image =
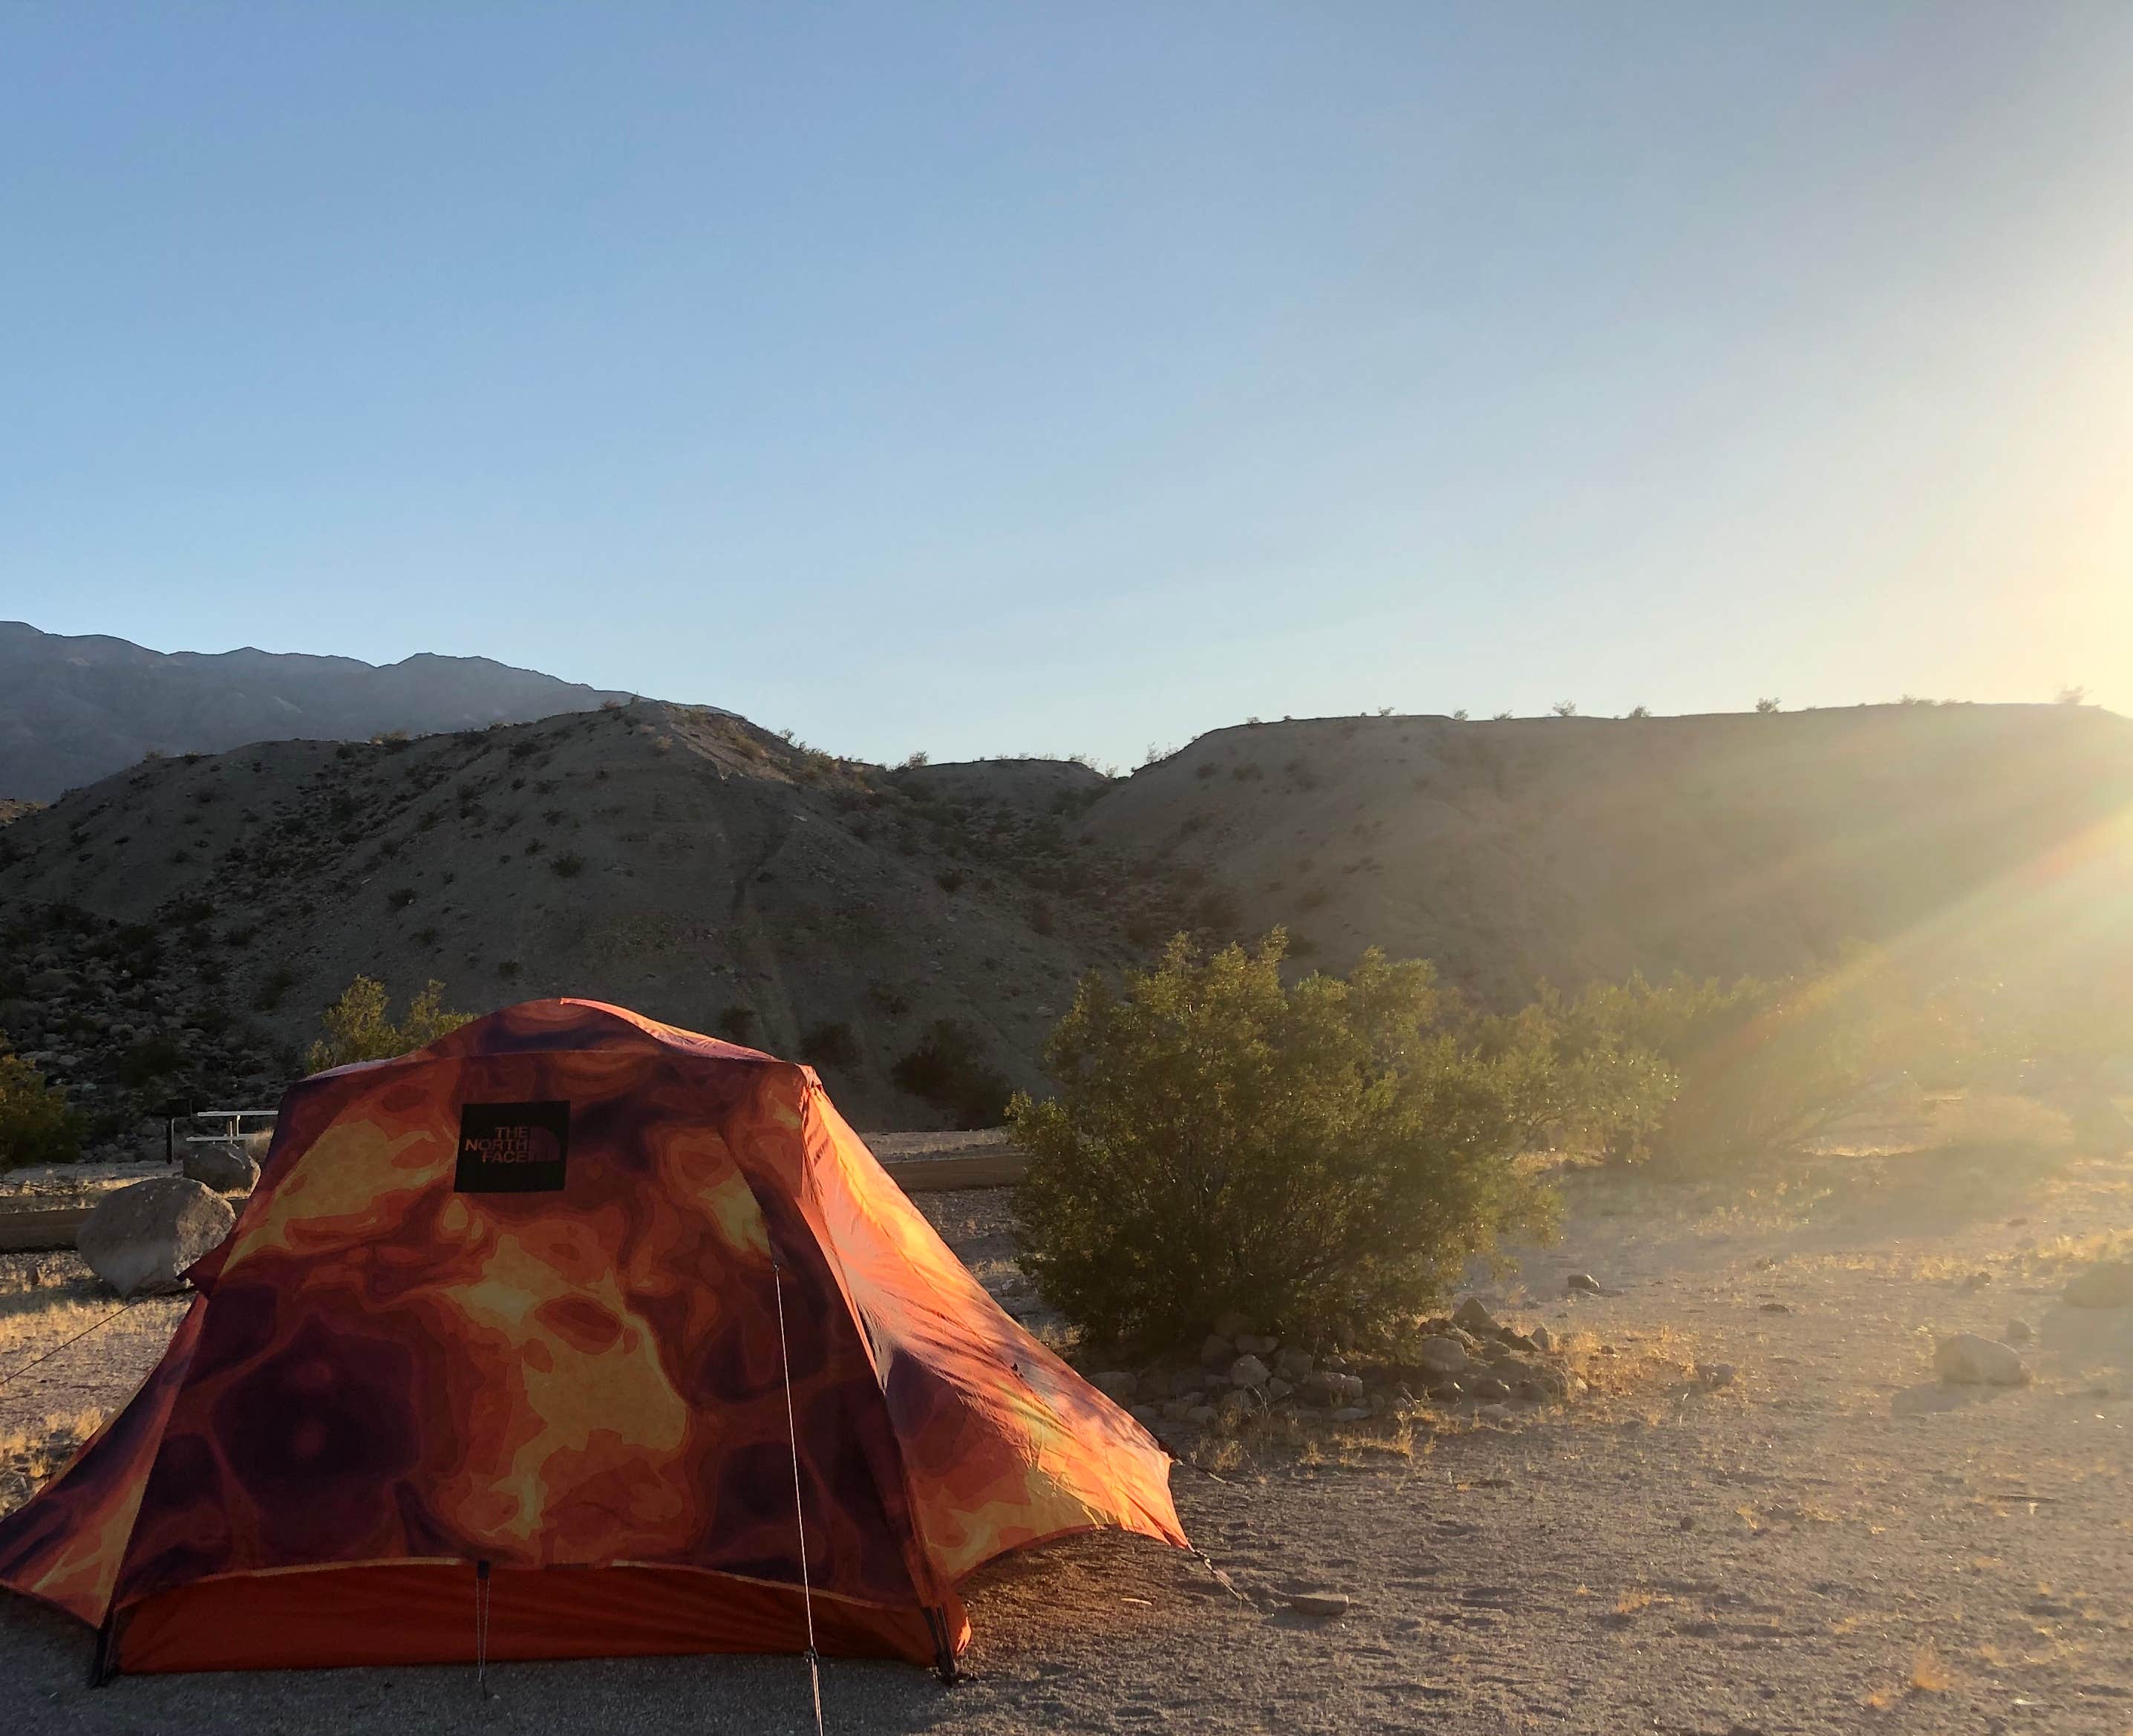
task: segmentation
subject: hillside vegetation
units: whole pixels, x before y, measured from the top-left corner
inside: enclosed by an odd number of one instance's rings
[[[473,1012],[543,994],[585,994],[812,1062],[863,1124],[925,1127],[995,1118],[1011,1089],[1046,1090],[1039,1055],[1082,972],[1149,959],[1180,929],[1209,944],[1287,927],[1294,967],[1347,970],[1366,947],[1429,960],[1480,1008],[1514,1010],[1544,977],[1567,988],[1629,976],[1812,976],[1867,942],[1921,975],[1944,968],[2079,998],[2131,981],[2133,724],[2093,709],[1944,706],[1648,720],[1327,719],[1228,728],[1119,781],[1070,761],[1010,760],[888,770],[821,754],[720,711],[648,702],[479,731],[372,743],[280,742],[142,762],[0,828],[0,1028],[111,1136],[173,1096],[272,1101],[319,1032],[319,1015],[363,975],[401,1001],[440,980],[447,1006]]]
[[[1449,980],[1499,1007],[1521,1001],[1543,978],[1566,986],[1630,974],[1782,977],[1829,967],[1854,942],[1898,946],[1961,968],[2055,970],[2090,977],[2133,954],[2125,889],[2133,868],[2133,722],[2092,708],[1904,705],[1784,714],[1611,720],[1567,717],[1471,723],[1431,717],[1322,720],[1242,726],[1211,733],[1118,786],[1088,817],[1095,841],[1160,860],[1222,908],[1244,934],[1286,925],[1294,956],[1343,968],[1367,947],[1433,960]]]
[[[1081,970],[1131,957],[1126,931],[1158,936],[1182,917],[1111,851],[1072,842],[1081,815],[1105,781],[1078,764],[1036,761],[896,773],[834,760],[710,710],[648,704],[412,741],[263,744],[234,754],[149,760],[17,822],[0,835],[0,920],[11,940],[0,969],[0,1025],[55,1078],[131,1091],[123,1120],[172,1094],[276,1093],[318,1030],[319,1014],[362,974],[402,998],[440,979],[450,1006],[475,1012],[540,995],[582,994],[816,1063],[853,1113],[885,1126],[998,1119],[1010,1088],[1039,1083],[1035,1055]],[[212,1065],[165,1066],[173,1047]]]

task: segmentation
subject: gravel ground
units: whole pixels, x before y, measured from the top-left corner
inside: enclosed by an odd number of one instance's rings
[[[1195,1560],[1129,1539],[1081,1539],[997,1565],[968,1587],[976,1640],[957,1688],[905,1666],[826,1664],[825,1719],[831,1731],[1280,1730],[1794,1732],[1880,1729],[2125,1733],[2133,1727],[2133,1310],[2073,1311],[2056,1300],[2068,1270],[2133,1236],[2133,1164],[1933,1158],[1845,1163],[1747,1193],[1596,1177],[1571,1183],[1566,1237],[1486,1293],[1512,1319],[1599,1338],[1649,1370],[1726,1359],[1740,1372],[1723,1391],[1664,1377],[1498,1429],[1439,1418],[1413,1435],[1200,1445],[1218,1476],[1181,1466],[1176,1491],[1189,1531],[1240,1588],[1234,1596]],[[86,1689],[87,1636],[61,1618],[0,1599],[0,1704],[38,1731],[291,1730],[803,1730],[810,1722],[804,1666],[794,1659],[721,1658],[507,1666],[491,1671],[489,1700],[458,1668],[130,1679]],[[0,1396],[0,1430],[95,1395],[113,1403],[155,1353],[151,1333],[78,1367],[72,1351]],[[2002,1334],[2011,1314],[2033,1325],[2034,1386],[1986,1395],[1933,1383],[1928,1328]],[[1004,1195],[961,1194],[921,1201],[973,1269],[1024,1313]],[[1336,1589],[1355,1600],[1345,1618],[1306,1619],[1286,1595]],[[1566,1298],[1565,1275],[1589,1270],[1613,1295]]]

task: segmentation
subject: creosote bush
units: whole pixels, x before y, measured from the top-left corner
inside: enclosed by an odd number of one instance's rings
[[[84,1118],[70,1106],[64,1090],[47,1083],[38,1069],[18,1056],[0,1038],[0,1170],[31,1165],[69,1162],[79,1159]]]
[[[359,974],[337,1002],[322,1015],[326,1036],[313,1043],[307,1058],[307,1068],[314,1073],[359,1061],[391,1058],[421,1049],[469,1022],[473,1015],[445,1010],[441,1005],[443,984],[432,979],[409,1003],[402,1020],[396,1025],[390,1018],[390,1002],[382,983]]]
[[[1991,984],[1914,976],[1885,952],[1858,947],[1824,972],[1779,981],[1676,978],[1592,984],[1572,996],[1546,985],[1518,1014],[1476,1021],[1481,1050],[1527,1074],[1534,1141],[1620,1163],[1651,1160],[1673,1174],[1725,1170],[1777,1155],[1800,1152],[1856,1110],[1874,1085],[1905,1073],[1924,1088],[1951,1088],[2008,1068],[2037,1042]]]
[[[802,1031],[798,1049],[802,1059],[816,1068],[845,1068],[856,1066],[861,1058],[858,1041],[847,1022],[821,1022]]]
[[[1389,962],[1373,950],[1346,980],[1316,974],[1286,987],[1280,976],[1287,937],[1277,929],[1252,952],[1235,944],[1204,957],[1179,936],[1151,970],[1129,974],[1121,990],[1091,975],[1046,1049],[1058,1095],[1041,1103],[1018,1092],[1008,1117],[1032,1165],[1018,1195],[1024,1261],[1046,1297],[1098,1339],[1154,1347],[1188,1343],[1223,1314],[1240,1313],[1261,1330],[1316,1342],[1386,1335],[1447,1293],[1469,1261],[1512,1231],[1547,1232],[1552,1202],[1514,1165],[1528,1119],[1524,1083],[1511,1067],[1477,1054],[1456,1029],[1456,1007],[1425,962]]]
[[[996,1126],[1008,1111],[1009,1084],[985,1059],[980,1040],[967,1027],[951,1019],[940,1019],[928,1025],[917,1044],[891,1067],[891,1078],[898,1086],[944,1115],[958,1128],[972,1129]]]

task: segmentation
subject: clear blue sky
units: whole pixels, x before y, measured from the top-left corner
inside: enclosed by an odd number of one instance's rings
[[[2065,681],[2133,710],[2133,10],[2099,4],[1093,5],[9,7],[0,17],[0,615],[173,649],[482,653],[602,685],[729,706],[848,754],[1090,751],[1122,762],[1246,716],[1399,710],[1701,710],[1929,696],[2040,700]]]

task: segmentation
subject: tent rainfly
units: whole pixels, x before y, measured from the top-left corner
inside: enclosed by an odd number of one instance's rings
[[[132,1401],[41,1494],[0,1523],[0,1584],[68,1611],[98,1631],[99,1673],[762,1651],[897,1656],[951,1672],[970,1632],[956,1584],[989,1558],[1066,1533],[1109,1526],[1184,1546],[1158,1443],[1008,1317],[960,1265],[834,1109],[812,1071],[587,1000],[541,1000],[492,1014],[407,1057],[321,1073],[288,1092],[262,1179],[229,1239],[190,1271],[197,1294],[161,1361]]]

